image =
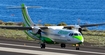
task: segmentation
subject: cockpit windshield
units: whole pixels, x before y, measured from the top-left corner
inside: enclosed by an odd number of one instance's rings
[[[69,36],[75,36],[82,35],[80,33],[70,33]]]
[[[74,35],[79,35],[76,33],[74,33]]]

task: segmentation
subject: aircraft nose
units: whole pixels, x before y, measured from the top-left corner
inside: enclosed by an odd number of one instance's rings
[[[75,39],[78,40],[78,43],[83,43],[84,41],[84,39],[82,35],[78,36],[74,36]]]
[[[78,44],[80,44],[84,42],[84,40],[79,40]]]

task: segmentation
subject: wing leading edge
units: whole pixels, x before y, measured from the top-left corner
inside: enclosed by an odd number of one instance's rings
[[[28,27],[18,26],[0,26],[1,29],[12,29],[16,30],[14,29],[21,30],[32,30],[33,28],[32,27]],[[42,29],[48,29],[48,27],[46,26],[42,26],[38,28]]]
[[[27,27],[17,26],[0,26],[1,29],[13,29],[24,30],[32,30],[32,28],[31,27]]]
[[[98,24],[88,24],[82,25],[78,25],[76,26],[80,26],[78,28],[88,27],[99,26],[105,25],[105,23],[100,23]],[[66,28],[75,27],[76,25],[72,25],[68,26],[64,26],[64,28]]]
[[[105,23],[101,23],[99,24],[92,24],[80,25],[81,29],[83,27],[89,27],[98,26],[105,25]]]

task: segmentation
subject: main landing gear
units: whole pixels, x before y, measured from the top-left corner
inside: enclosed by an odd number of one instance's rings
[[[65,48],[66,46],[66,44],[62,43],[61,42],[61,46],[60,44],[61,48]]]
[[[41,48],[45,48],[46,46],[46,44],[45,43],[41,43],[40,46]]]
[[[40,28],[36,34],[39,34],[40,39],[39,37],[40,41],[40,46],[41,48],[45,48],[46,46],[44,39],[43,39],[41,34],[42,30]]]

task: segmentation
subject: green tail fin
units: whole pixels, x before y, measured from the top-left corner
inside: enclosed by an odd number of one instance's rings
[[[21,4],[22,13],[24,22],[23,21],[23,26],[27,27],[34,26],[34,24],[31,19],[29,15],[28,16],[28,11],[26,6],[24,5],[26,4]]]

